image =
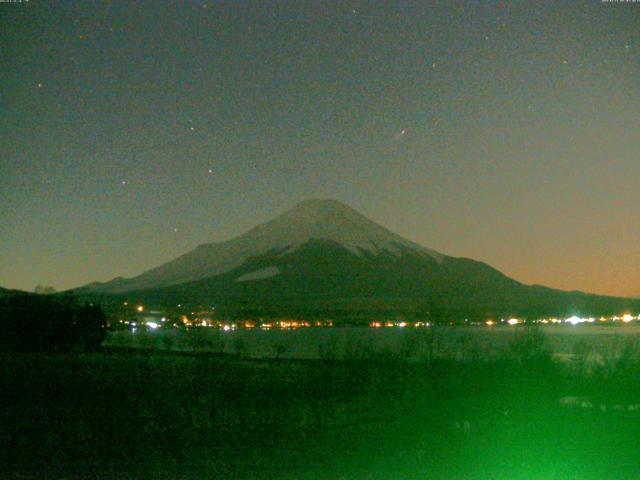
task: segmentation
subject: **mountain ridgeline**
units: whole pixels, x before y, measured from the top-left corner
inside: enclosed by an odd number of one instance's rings
[[[129,279],[118,278],[106,283],[91,283],[75,292],[104,301],[124,299],[172,307],[178,304],[214,306],[220,311],[241,316],[278,317],[290,315],[360,320],[382,317],[403,317],[434,321],[477,320],[515,316],[530,318],[571,315],[604,315],[640,310],[640,300],[561,291],[539,286],[527,286],[508,277],[486,264],[471,259],[450,257],[411,242],[373,222],[342,203],[332,200],[309,200],[299,204],[289,211],[227,242],[205,244],[169,262]]]

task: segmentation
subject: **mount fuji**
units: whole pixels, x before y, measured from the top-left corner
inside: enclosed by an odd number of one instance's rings
[[[257,312],[262,315],[306,314],[363,317],[374,315],[411,315],[436,319],[477,319],[513,315],[526,317],[581,314],[598,315],[640,309],[640,300],[592,295],[579,292],[566,292],[539,286],[528,286],[508,277],[486,264],[471,259],[451,257],[409,241],[368,219],[351,208],[335,200],[306,200],[290,210],[234,239],[225,242],[204,244],[169,262],[128,279],[120,277],[105,283],[94,282],[75,291],[105,301],[114,298],[168,305],[215,305],[223,309]]]

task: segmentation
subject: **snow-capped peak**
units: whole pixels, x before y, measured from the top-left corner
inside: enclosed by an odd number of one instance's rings
[[[167,286],[196,280],[224,273],[240,266],[249,258],[262,255],[268,252],[279,251],[283,254],[294,251],[305,243],[316,240],[328,240],[339,244],[358,255],[363,252],[380,253],[384,251],[396,255],[408,250],[421,255],[428,256],[441,263],[443,255],[418,245],[395,234],[363,216],[351,208],[336,200],[308,200],[300,203],[290,210],[234,239],[225,242],[205,244],[167,263],[128,280],[121,281],[116,285],[110,282],[104,285],[104,290],[115,291],[124,291]]]
[[[270,221],[251,230],[239,238],[255,242],[257,248],[266,250],[285,247],[290,251],[311,240],[328,240],[338,243],[356,254],[366,251],[373,253],[378,253],[383,250],[396,254],[403,248],[417,251],[431,256],[439,262],[441,255],[407,240],[380,226],[341,202],[334,200],[307,200],[298,204],[292,209]]]

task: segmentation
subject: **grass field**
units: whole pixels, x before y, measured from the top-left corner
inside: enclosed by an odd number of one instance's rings
[[[248,360],[208,353],[192,354],[111,349],[97,354],[55,355],[3,355],[0,359],[0,477],[22,479],[228,479],[599,479],[639,479],[640,475],[640,362],[634,349],[593,370],[555,362],[538,342],[522,337],[498,357],[407,363],[388,353],[350,361]]]

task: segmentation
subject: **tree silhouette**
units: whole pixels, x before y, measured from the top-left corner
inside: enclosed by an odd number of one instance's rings
[[[52,294],[56,293],[56,289],[54,287],[41,284],[37,284],[35,288],[34,289],[34,293],[39,294]]]
[[[98,349],[106,335],[106,316],[100,306],[92,304],[79,305],[74,296],[62,295],[17,294],[0,299],[0,346],[3,350],[29,352],[49,352],[78,350],[91,351]]]

